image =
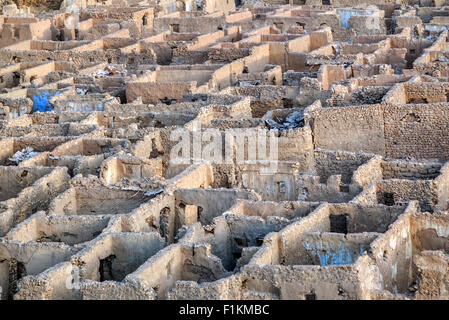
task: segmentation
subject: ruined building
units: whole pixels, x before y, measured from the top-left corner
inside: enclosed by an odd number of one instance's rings
[[[187,0],[105,0],[68,0],[60,1],[4,1],[0,25],[0,299],[245,299],[341,300],[364,299],[449,299],[449,2],[445,0],[364,1],[334,0],[195,1]]]

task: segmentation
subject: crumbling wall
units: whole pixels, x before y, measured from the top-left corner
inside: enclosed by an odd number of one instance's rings
[[[444,127],[448,119],[444,110],[446,107],[440,104],[431,104],[427,105],[390,105],[384,108],[385,153],[388,157],[400,158],[405,154],[412,157],[428,159],[437,159],[441,161],[445,161],[449,154],[449,147],[446,143],[447,139],[447,133]]]
[[[322,149],[335,150],[343,150],[353,152],[362,151],[376,154],[385,155],[385,137],[383,121],[383,108],[378,104],[373,106],[348,107],[338,108],[326,108],[318,109],[312,112],[314,140],[315,146]]]
[[[34,213],[40,210],[45,210],[50,203],[51,199],[61,192],[67,189],[70,178],[67,172],[67,168],[58,167],[52,170],[48,175],[44,176],[38,180],[31,186],[22,190],[16,197],[7,201],[2,205],[3,209],[0,213],[0,218],[2,222],[1,234],[4,235],[16,224],[24,220]]]

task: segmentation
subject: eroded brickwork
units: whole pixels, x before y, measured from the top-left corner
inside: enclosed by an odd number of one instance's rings
[[[21,1],[3,6],[0,22],[0,299],[300,299],[448,299],[449,233],[449,112],[449,51],[447,7],[445,1],[376,1],[236,1],[77,1]]]

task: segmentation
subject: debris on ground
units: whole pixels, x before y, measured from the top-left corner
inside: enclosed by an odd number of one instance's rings
[[[39,154],[39,152],[34,152],[34,149],[32,147],[28,147],[16,152],[13,156],[13,157],[7,159],[10,161],[17,164],[19,163],[27,160],[30,159]]]
[[[271,129],[285,130],[294,129],[299,127],[303,127],[305,125],[303,112],[297,111],[295,111],[288,115],[283,121],[278,118],[279,117],[275,117],[274,116],[275,120],[269,119],[265,120],[265,122],[268,128]]]

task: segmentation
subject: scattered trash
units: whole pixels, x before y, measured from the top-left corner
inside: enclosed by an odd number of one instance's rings
[[[241,3],[242,6],[250,6],[261,7],[268,7],[271,5],[263,1],[257,0],[242,0]]]
[[[449,58],[444,55],[441,55],[435,59],[435,62],[449,62]]]
[[[203,1],[201,0],[196,0],[194,1],[197,9],[203,9]]]
[[[27,147],[19,151],[18,151],[10,158],[8,160],[17,164],[21,162],[30,159],[40,153],[38,152],[34,152],[34,149],[31,147]]]
[[[109,76],[110,74],[109,72],[102,70],[96,70],[93,74],[92,72],[92,76],[96,77],[98,77],[96,78],[101,77],[99,78]]]
[[[307,201],[308,195],[310,194],[306,193],[308,192],[304,190],[300,192],[298,196],[298,199],[296,200],[301,201]]]
[[[303,127],[305,125],[303,112],[297,111],[290,113],[283,122],[276,119],[277,121],[270,119],[265,120],[265,122],[268,128],[271,129],[285,130],[294,129],[299,127]]]
[[[75,94],[86,95],[86,94],[88,90],[86,89],[78,88],[76,88],[75,92],[77,93]]]
[[[239,86],[243,86],[258,85],[260,84],[259,80],[254,80],[252,81],[239,81]]]
[[[106,73],[107,71],[109,75],[115,75],[119,73],[116,69],[116,67],[112,66],[107,66],[105,69]]]
[[[142,191],[141,188],[134,186],[125,186],[127,187],[122,187],[121,190],[126,191]]]
[[[145,193],[145,196],[155,196],[163,192],[165,190],[163,189],[156,189],[158,190],[149,191]]]

